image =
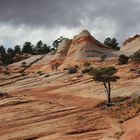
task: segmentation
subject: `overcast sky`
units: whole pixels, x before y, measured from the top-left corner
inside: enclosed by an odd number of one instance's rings
[[[8,47],[12,47],[16,44],[22,45],[25,41],[29,41],[35,44],[39,39],[51,46],[52,41],[61,36],[68,37],[66,38],[71,38],[82,30],[87,28],[95,38],[102,41],[107,37],[116,37],[120,42],[124,41],[128,37],[140,33],[140,0],[0,0],[0,43]]]

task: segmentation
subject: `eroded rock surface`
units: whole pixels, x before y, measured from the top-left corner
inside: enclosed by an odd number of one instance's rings
[[[135,52],[140,49],[140,35],[136,35],[133,37],[131,37],[126,40],[123,44],[123,45],[121,49],[122,52],[128,54],[128,55],[133,53],[134,52]]]

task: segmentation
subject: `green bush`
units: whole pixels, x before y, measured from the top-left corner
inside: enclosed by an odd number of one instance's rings
[[[73,74],[77,72],[78,70],[75,66],[73,67],[69,67],[68,70],[68,74]]]
[[[44,76],[46,78],[50,76],[51,75],[47,74]]]
[[[0,92],[0,97],[8,97],[8,94],[4,92]]]
[[[85,62],[84,65],[84,67],[89,67],[91,65],[90,62]]]
[[[123,54],[122,53],[119,57],[118,61],[120,65],[127,64],[129,59],[129,57]]]
[[[41,72],[43,71],[39,71],[36,73],[40,75],[40,76],[44,74],[44,73]]]
[[[133,53],[134,54],[130,56],[131,60],[134,62],[140,62],[140,48],[139,50]]]

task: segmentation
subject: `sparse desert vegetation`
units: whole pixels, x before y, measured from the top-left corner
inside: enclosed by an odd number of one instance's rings
[[[129,59],[129,57],[123,54],[119,56],[118,62],[120,65],[127,64]]]
[[[118,50],[118,45],[116,41],[114,41],[115,48],[105,45],[94,39],[90,33],[86,30],[85,30],[72,40],[61,38],[60,42],[55,41],[56,48],[52,52],[45,55],[40,50],[36,51],[40,54],[28,54],[30,57],[21,61],[5,66],[1,65],[1,69],[0,86],[1,90],[0,97],[0,106],[1,110],[0,117],[0,139],[4,140],[13,139],[23,139],[25,140],[30,139],[63,140],[87,140],[91,139],[96,140],[105,140],[110,138],[113,140],[125,140],[127,134],[128,137],[131,132],[136,131],[136,135],[138,138],[140,128],[136,125],[139,121],[140,107],[140,99],[139,94],[140,88],[140,66],[138,62],[139,56],[139,52],[133,52],[130,56],[124,51]],[[126,122],[135,123],[132,127],[132,131],[128,131],[125,127]],[[7,68],[9,74],[3,74]],[[19,47],[16,47],[16,51],[19,52]],[[31,52],[31,48],[27,51]],[[40,41],[38,45],[42,44]],[[112,42],[115,39],[111,39]]]
[[[140,0],[0,0],[0,140],[140,140]]]
[[[139,50],[133,53],[134,54],[130,56],[132,61],[138,63],[140,63],[140,48]]]

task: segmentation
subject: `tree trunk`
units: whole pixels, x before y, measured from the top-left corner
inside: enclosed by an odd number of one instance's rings
[[[105,81],[103,81],[103,84],[105,88],[107,93],[107,106],[110,106],[111,105],[111,84],[110,84],[110,80],[108,79],[108,82],[107,83]],[[107,84],[108,83],[108,84]]]
[[[111,90],[110,79],[108,82],[108,99],[107,104],[110,105],[111,105]]]
[[[106,90],[107,96],[107,106],[109,104],[108,101],[109,101],[108,98],[109,88],[107,86],[105,81],[103,81],[103,84]]]

